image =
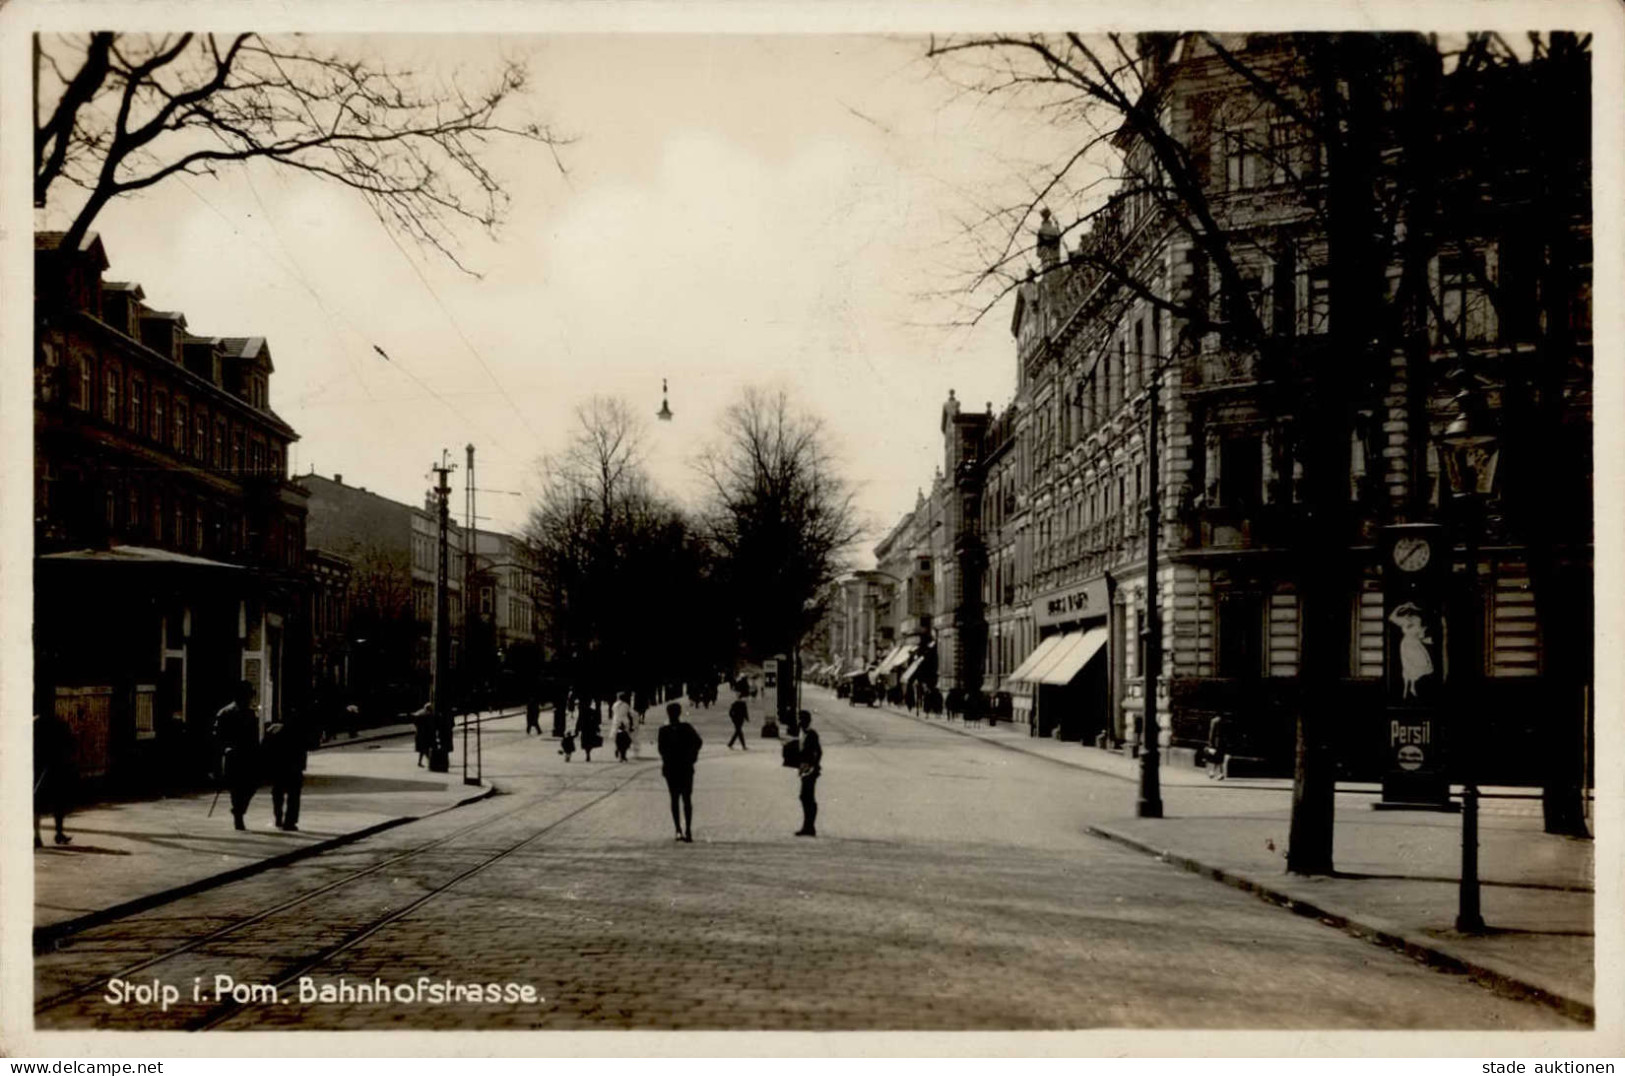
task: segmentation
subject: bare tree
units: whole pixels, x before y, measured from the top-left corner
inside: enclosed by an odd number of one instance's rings
[[[695,678],[714,663],[714,632],[708,627],[715,601],[703,596],[710,574],[705,549],[684,516],[656,492],[642,464],[642,423],[624,401],[596,396],[576,409],[577,431],[566,449],[547,462],[545,491],[531,514],[525,535],[536,556],[538,603],[557,658],[578,689],[598,693]]]
[[[803,638],[824,613],[819,603],[830,582],[844,569],[843,555],[860,536],[850,488],[838,471],[828,449],[819,419],[793,408],[783,390],[772,394],[750,387],[724,414],[722,440],[702,454],[697,465],[712,489],[707,531],[717,546],[742,642],[755,659],[795,654]]]
[[[524,65],[505,60],[489,85],[471,93],[457,86],[429,88],[414,72],[322,49],[305,38],[181,33],[152,35],[99,32],[83,37],[36,38],[35,202],[40,206],[65,184],[82,197],[64,242],[75,247],[109,201],[180,175],[215,175],[221,167],[257,159],[344,185],[359,194],[384,225],[460,264],[452,251],[453,226],[460,221],[491,230],[497,225],[508,199],[500,181],[481,159],[492,138],[509,136],[557,150],[564,140],[543,125],[507,118],[527,85]]]
[[[355,687],[370,694],[405,688],[414,681],[415,652],[420,634],[414,611],[412,581],[406,555],[393,555],[377,547],[365,547],[353,555],[348,594],[349,607],[348,636],[356,656]]]

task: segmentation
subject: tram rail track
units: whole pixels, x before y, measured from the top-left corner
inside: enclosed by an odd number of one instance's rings
[[[511,819],[580,788],[571,786],[528,797],[510,808],[461,827],[452,832],[401,851],[304,892],[114,971],[87,979],[35,1002],[35,1019],[105,988],[111,980],[126,980],[241,933],[406,862],[447,847],[469,835]],[[292,980],[409,913],[458,883],[496,863],[619,792],[654,768],[648,761],[608,789],[497,854],[488,857],[406,905],[383,916],[309,958],[302,958],[291,972],[278,979],[278,984]],[[78,937],[94,939],[93,931],[109,924],[102,924]],[[229,1019],[231,1013],[223,1013],[217,1019]],[[199,1028],[213,1024],[198,1023]]]

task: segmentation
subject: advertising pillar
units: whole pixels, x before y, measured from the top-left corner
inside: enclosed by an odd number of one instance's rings
[[[1433,524],[1402,524],[1384,528],[1381,547],[1383,553],[1384,679],[1385,710],[1382,728],[1386,743],[1386,763],[1380,809],[1450,810],[1446,764],[1445,693],[1445,607],[1452,550],[1443,527]]]

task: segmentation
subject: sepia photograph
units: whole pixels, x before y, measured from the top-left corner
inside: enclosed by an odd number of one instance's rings
[[[312,1032],[371,1032],[364,1054],[407,1032],[467,1032],[413,1050],[550,1053],[556,1035],[485,1047],[483,1032],[1115,1032],[1113,1053],[1155,1052],[1141,1033],[1260,1032],[1259,1039],[1179,1039],[1178,1053],[1413,1053],[1429,1040],[1303,1038],[1354,1032],[1453,1033],[1447,1053],[1618,1055],[1619,985],[1617,834],[1598,833],[1619,797],[1617,672],[1598,696],[1598,556],[1598,460],[1612,474],[1593,377],[1594,204],[1615,172],[1616,10],[1451,8],[1449,24],[1265,18],[1069,7],[820,23],[793,6],[713,23],[660,7],[645,21],[544,4],[424,21],[290,7],[24,8],[5,21],[8,81],[6,685],[6,1053],[115,1050],[101,1032],[282,1032],[159,1038],[155,1052],[299,1053]],[[661,1053],[684,1040],[620,1036],[568,1050]],[[23,109],[33,116],[32,229],[19,181]],[[1617,301],[1617,205],[1601,250]],[[32,850],[23,847],[21,782],[32,781]],[[1104,1051],[1087,1033],[1045,1051]],[[769,1036],[752,1050],[807,1052]]]

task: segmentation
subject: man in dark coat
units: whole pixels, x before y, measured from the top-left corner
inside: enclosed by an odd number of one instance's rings
[[[72,840],[64,831],[64,821],[76,776],[74,735],[66,722],[54,712],[54,702],[48,701],[34,721],[33,755],[35,778],[35,847],[43,847],[39,831],[39,815],[49,812],[55,820],[55,844],[66,845]]]
[[[266,774],[270,778],[274,817],[277,828],[292,832],[297,831],[304,773],[307,763],[307,747],[301,729],[294,723],[272,722],[266,729],[261,751]]]
[[[662,761],[662,773],[666,780],[670,794],[671,812],[676,832],[676,840],[688,843],[692,843],[692,789],[695,763],[703,742],[696,729],[680,720],[681,706],[678,702],[667,704],[668,724],[660,729],[658,735],[658,748]]]
[[[220,775],[230,793],[235,829],[246,829],[244,815],[260,781],[259,758],[260,733],[258,716],[252,704],[254,688],[246,679],[237,686],[234,701],[217,712],[214,725],[214,736],[221,759]]]
[[[527,698],[526,711],[527,723],[525,731],[528,738],[533,730],[538,736],[542,734],[540,723],[540,703],[536,695],[532,692]]]
[[[742,696],[737,698],[730,706],[728,716],[734,728],[734,732],[727,745],[731,750],[736,740],[742,749],[748,749],[744,728],[749,719],[748,707]]]
[[[799,756],[800,798],[804,817],[802,828],[796,832],[795,836],[816,837],[815,823],[817,812],[815,793],[816,782],[821,773],[822,751],[818,733],[811,728],[811,713],[802,710],[799,715],[802,732]]]

